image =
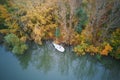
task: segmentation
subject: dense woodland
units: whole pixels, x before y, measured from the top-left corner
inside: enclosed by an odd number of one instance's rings
[[[29,48],[29,44],[26,43],[29,41],[33,41],[38,44],[42,45],[43,40],[52,40],[59,44],[63,44],[73,46],[73,49],[76,54],[80,55],[84,55],[88,53],[92,55],[96,54],[100,56],[103,55],[103,56],[107,56],[109,55],[117,59],[120,59],[120,0],[0,0],[0,42],[5,44],[10,48],[12,52],[18,54],[22,54]]]

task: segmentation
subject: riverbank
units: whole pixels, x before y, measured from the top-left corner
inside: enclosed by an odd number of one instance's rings
[[[73,55],[76,55],[80,57],[82,56],[89,55],[93,57],[97,57],[95,58],[101,61],[103,57],[104,58],[105,58],[109,57],[115,59],[115,58],[109,55],[107,56],[103,56],[99,54],[91,53],[93,54],[89,53],[85,53],[85,55],[80,55],[76,54],[76,52],[74,50],[74,46],[67,45],[65,44],[61,44],[64,46],[65,50],[66,51],[62,53],[57,50],[53,47],[53,43],[52,45],[53,40],[43,40],[42,43],[44,44],[40,45],[38,44],[33,41],[27,41],[27,43],[26,43],[28,46],[28,48],[22,55],[26,54],[26,52],[29,52],[30,48],[32,48],[36,46],[37,48],[37,46],[40,47],[45,46],[43,45],[48,45],[49,46],[50,45],[51,45],[53,50],[54,50],[60,54],[65,54],[67,50],[67,53],[69,51],[73,53],[75,54]],[[12,48],[11,48],[5,43],[4,45],[4,42],[0,44],[0,45],[5,46],[5,48],[11,52]],[[22,54],[17,54],[20,55]],[[14,54],[14,53],[13,52],[13,54]],[[118,61],[119,61],[119,60],[118,59]],[[47,47],[47,46],[46,46],[46,47]]]

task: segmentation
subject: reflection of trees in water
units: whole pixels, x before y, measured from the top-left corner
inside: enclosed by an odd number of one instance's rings
[[[21,66],[22,66],[23,69],[27,69],[27,68],[29,65],[29,63],[31,59],[32,55],[31,50],[27,51],[25,54],[21,55],[16,55],[16,57],[17,57],[19,61]]]
[[[104,69],[101,77],[102,79],[103,80],[116,80],[120,79],[120,68],[119,70],[120,67],[119,60],[115,60],[111,58],[107,57],[103,59],[102,58],[101,64],[103,65]]]
[[[60,55],[57,63],[58,63],[58,68],[62,75],[63,74],[66,75],[64,74],[68,75],[70,71],[72,66],[72,62],[73,62],[75,58],[74,55],[73,56],[71,51],[68,50],[70,49],[66,49],[66,52]]]
[[[112,58],[103,58],[100,62],[95,59],[94,57],[86,56],[81,56],[83,57],[78,58],[80,59],[76,58],[76,65],[74,64],[75,65],[73,70],[75,77],[76,75],[77,80],[97,80],[95,79],[100,80],[118,80],[120,77],[120,69],[119,71],[120,66],[119,62],[117,62],[113,60],[110,59]]]
[[[119,66],[117,65],[112,67],[114,68],[110,70],[107,77],[107,80],[119,80],[120,78],[120,65],[119,68],[115,66]]]
[[[45,72],[46,73],[51,70],[52,65],[53,67],[54,60],[53,62],[53,57],[51,55],[51,48],[50,47],[52,46],[50,46],[46,44],[42,46],[37,49],[34,54],[32,59],[32,63],[36,68],[41,70]]]
[[[76,76],[77,80],[92,80],[92,79],[95,75],[97,71],[96,70],[97,66],[95,64],[97,63],[95,62],[94,61],[91,57],[90,59],[89,56],[82,56],[78,59],[77,57],[76,62],[74,65],[75,65],[73,69],[74,75]]]
[[[28,69],[26,68],[28,67],[32,57],[32,51],[36,49],[36,45],[34,43],[30,43],[29,48],[30,46],[29,50],[27,50],[25,54],[21,55],[15,55],[18,59],[22,68],[24,69]]]
[[[53,70],[54,71],[58,70],[58,74],[61,73],[61,75],[69,76],[72,75],[78,80],[110,80],[118,80],[120,77],[120,66],[119,61],[116,61],[110,58],[102,58],[101,61],[97,61],[96,58],[92,57],[88,55],[79,57],[77,56],[73,53],[67,49],[66,49],[65,53],[61,53],[55,50],[51,43],[47,42],[42,46],[35,46],[35,45],[25,54],[20,56],[16,55],[16,56],[20,62],[20,64],[24,70],[25,69],[29,66],[30,61],[33,66],[34,66],[38,69],[46,73]],[[100,78],[97,78],[98,77]]]

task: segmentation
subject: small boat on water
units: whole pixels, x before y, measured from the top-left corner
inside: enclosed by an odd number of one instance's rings
[[[64,52],[65,51],[64,47],[60,45],[53,42],[54,43],[52,43],[57,50],[61,52]]]

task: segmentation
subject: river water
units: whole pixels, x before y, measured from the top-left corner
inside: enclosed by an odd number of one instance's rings
[[[63,53],[58,52],[49,41],[47,41],[41,46],[35,45],[37,44],[32,44],[32,47],[23,55],[15,55],[9,51],[2,45],[0,47],[0,80],[120,80],[120,62],[110,57],[104,57],[99,60],[92,56],[88,55],[83,56],[79,56],[75,55],[76,54],[72,52],[70,47],[66,47],[66,51]]]

